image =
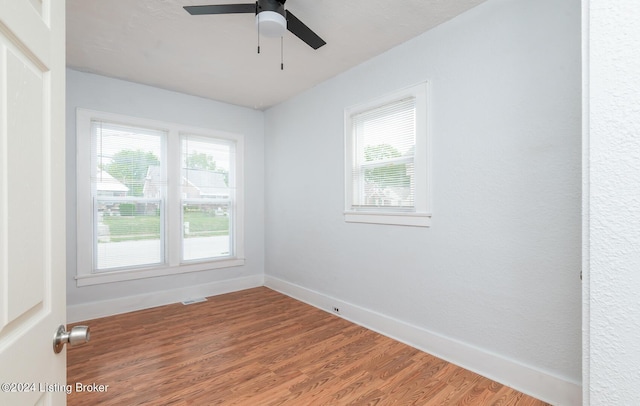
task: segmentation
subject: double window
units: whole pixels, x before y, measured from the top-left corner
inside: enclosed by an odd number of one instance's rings
[[[426,84],[421,84],[345,110],[345,220],[349,222],[359,222],[419,226],[430,226],[429,183],[428,154],[429,148],[426,117]]]
[[[85,110],[77,110],[77,160],[78,264],[77,278],[79,286],[91,284],[243,265],[242,137],[238,135]]]

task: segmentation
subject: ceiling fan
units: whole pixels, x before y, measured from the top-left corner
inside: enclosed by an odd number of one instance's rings
[[[224,14],[247,13],[254,13],[256,16],[256,22],[260,34],[273,37],[281,37],[287,29],[315,50],[327,43],[297,18],[289,10],[285,10],[284,6],[285,0],[258,0],[254,3],[248,4],[201,5],[199,6],[184,6],[185,10],[193,15]]]

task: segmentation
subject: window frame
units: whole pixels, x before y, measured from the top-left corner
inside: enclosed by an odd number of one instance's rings
[[[241,266],[245,264],[244,249],[244,136],[240,134],[134,117],[118,114],[79,108],[76,111],[76,218],[77,224],[76,283],[78,287],[106,283]],[[94,256],[95,221],[91,180],[94,149],[92,145],[91,122],[95,120],[129,126],[158,130],[166,132],[164,148],[166,158],[167,188],[164,199],[164,263],[160,265],[144,266],[95,271]],[[186,134],[230,142],[235,145],[235,186],[231,204],[234,212],[233,230],[229,230],[231,249],[230,256],[194,261],[182,261],[182,223],[180,184],[175,178],[181,175],[181,137]]]
[[[431,149],[430,131],[428,129],[428,82],[423,82],[344,109],[344,183],[345,203],[344,216],[345,222],[408,226],[429,227],[431,223],[431,159],[430,155]],[[413,209],[390,207],[384,207],[361,209],[354,208],[353,196],[354,192],[353,172],[356,162],[356,141],[353,129],[353,117],[358,114],[378,108],[410,97],[415,98],[416,118],[416,139],[414,161],[414,178],[415,186],[414,205]]]

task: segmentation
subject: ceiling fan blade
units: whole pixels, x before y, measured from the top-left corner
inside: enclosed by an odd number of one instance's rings
[[[314,49],[317,49],[326,44],[326,42],[315,33],[308,27],[303,23],[288,10],[286,10],[287,29],[295,35]]]
[[[184,9],[192,15],[222,14],[245,13],[256,13],[256,3],[252,3],[250,4],[237,4],[215,5],[188,6],[184,6]]]

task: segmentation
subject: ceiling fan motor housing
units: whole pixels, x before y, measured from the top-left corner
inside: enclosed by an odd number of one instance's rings
[[[260,34],[269,37],[281,37],[286,30],[287,24],[285,15],[284,2],[287,0],[259,0],[256,4],[256,24],[259,28]]]

